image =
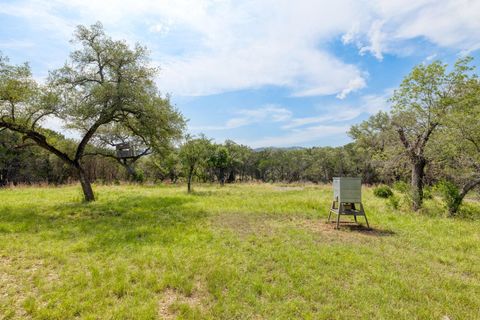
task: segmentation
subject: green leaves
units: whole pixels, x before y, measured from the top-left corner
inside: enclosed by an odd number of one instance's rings
[[[172,146],[172,141],[181,137],[185,122],[180,113],[170,105],[169,99],[161,96],[153,78],[159,70],[151,66],[146,48],[138,45],[132,48],[124,41],[113,40],[106,35],[101,24],[97,23],[89,27],[78,26],[73,43],[80,46],[70,54],[70,61],[63,67],[50,73],[47,85],[37,84],[32,78],[28,64],[15,66],[8,64],[8,59],[0,56],[0,126],[20,133],[43,148],[56,155],[75,169],[80,177],[87,200],[94,200],[89,181],[85,178],[81,161],[89,144],[93,141],[101,141],[111,145],[122,140],[138,140],[147,150],[152,149],[161,150]],[[61,118],[68,128],[79,131],[82,136],[78,143],[73,157],[59,146],[48,140],[45,131],[39,126],[42,120],[51,115]]]

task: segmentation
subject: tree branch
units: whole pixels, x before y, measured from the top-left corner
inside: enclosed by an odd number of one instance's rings
[[[480,177],[478,177],[475,179],[470,181],[463,186],[461,191],[460,196],[463,199],[466,195],[467,193],[478,185],[480,185]]]
[[[74,161],[79,161],[83,155],[86,147],[92,137],[100,126],[106,123],[108,123],[108,120],[104,120],[109,117],[106,117],[100,116],[100,117],[88,130],[82,139],[77,148]]]
[[[13,123],[7,122],[2,118],[0,121],[0,127],[6,128],[13,131],[20,133],[24,135],[24,140],[28,139],[32,140],[39,146],[56,155],[65,162],[71,165],[75,166],[74,160],[73,160],[65,153],[56,148],[52,145],[48,143],[47,138],[42,134],[38,132]]]

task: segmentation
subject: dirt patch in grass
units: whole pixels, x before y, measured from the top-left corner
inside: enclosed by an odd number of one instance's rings
[[[353,223],[347,223],[349,222],[345,223],[341,223],[340,226],[340,230],[341,232],[342,228],[359,234],[368,236],[379,237],[393,236],[397,233],[391,230],[387,230],[373,227],[368,228],[364,225],[361,225]],[[333,223],[333,224],[335,228],[335,223]]]
[[[31,260],[19,257],[0,256],[0,307],[8,304],[15,312],[9,315],[14,318],[24,319],[31,317],[27,314],[23,304],[29,296],[38,296],[38,291],[35,279],[39,276],[44,282],[53,283],[59,279],[59,275],[51,271],[43,272],[49,269],[43,260]]]
[[[179,314],[182,310],[181,309],[182,305],[186,305],[190,309],[195,310],[195,309],[201,312],[205,309],[204,305],[202,304],[201,293],[200,291],[196,290],[189,296],[183,294],[174,289],[168,288],[163,293],[158,305],[158,313],[159,319],[176,319]]]
[[[23,276],[18,275],[19,271],[15,265],[17,262],[10,257],[4,256],[0,256],[0,308],[9,306],[11,309],[8,315],[9,317],[21,319],[25,318],[29,318],[22,305],[27,297],[28,293],[22,282]],[[29,279],[31,279],[31,275],[29,275]],[[15,297],[13,300],[11,296]]]
[[[285,231],[289,229],[302,229],[320,236],[320,241],[353,241],[366,240],[390,236],[394,236],[395,232],[374,227],[368,228],[362,224],[358,224],[351,222],[340,222],[340,229],[336,229],[336,222],[327,223],[322,219],[307,219],[302,217],[288,216],[261,215],[253,214],[239,213],[233,214],[225,214],[214,217],[211,221],[212,225],[215,229],[227,230],[236,234],[241,238],[245,238],[251,235],[262,236],[272,236],[276,233]]]
[[[393,231],[373,227],[369,228],[363,225],[357,224],[350,222],[341,222],[339,230],[335,228],[336,222],[326,223],[324,219],[309,219],[302,217],[279,215],[264,215],[241,213],[232,213],[230,214],[223,214],[212,218],[211,222],[212,228],[232,232],[243,239],[251,235],[260,236],[270,236],[290,230],[301,229],[316,234],[320,236],[319,241],[354,241],[365,240],[396,235]]]
[[[297,225],[315,233],[319,233],[326,236],[346,240],[353,240],[364,239],[372,237],[382,237],[395,235],[395,232],[374,227],[368,228],[362,224],[357,224],[353,222],[340,222],[339,229],[336,229],[336,222],[330,222],[330,223],[320,220],[310,220],[304,219],[297,221]]]

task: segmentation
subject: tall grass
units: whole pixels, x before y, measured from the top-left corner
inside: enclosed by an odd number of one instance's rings
[[[207,185],[196,186],[193,194],[187,195],[184,186],[97,186],[98,202],[81,204],[78,188],[71,186],[56,188],[14,188],[0,191],[0,319],[161,319],[165,318],[206,319],[212,318],[235,319],[261,318],[274,319],[308,318],[317,319],[411,319],[440,319],[446,316],[452,319],[478,319],[480,312],[480,220],[475,218],[480,209],[478,202],[468,201],[471,220],[444,218],[445,208],[434,199],[426,201],[426,207],[420,215],[403,208],[393,209],[385,199],[374,198],[371,189],[364,189],[364,204],[373,230],[350,227],[346,224],[338,231],[325,223],[331,199],[331,186],[255,184],[220,187]]]

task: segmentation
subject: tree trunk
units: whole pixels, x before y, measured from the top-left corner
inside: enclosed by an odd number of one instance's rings
[[[426,165],[426,160],[422,158],[418,158],[413,160],[412,167],[412,178],[411,182],[412,192],[412,209],[415,211],[419,210],[422,206],[423,198],[423,179],[425,174],[424,170]]]
[[[187,192],[190,193],[191,191],[191,182],[193,174],[193,169],[192,167],[189,171],[187,181]]]
[[[176,173],[173,171],[171,171],[169,175],[170,179],[172,183],[176,184],[177,180],[177,178],[178,178]]]
[[[225,182],[225,170],[222,168],[220,168],[219,171],[219,181],[221,186],[223,186]]]
[[[127,172],[130,177],[130,180],[136,182],[141,182],[141,180],[138,174],[133,166],[128,164],[125,164],[123,165]]]
[[[448,208],[449,214],[450,218],[451,217],[455,216],[458,211],[458,210],[460,207],[466,194],[467,193],[463,194],[463,191],[459,196],[459,197],[455,199],[454,203]]]
[[[234,170],[230,170],[228,174],[227,183],[234,183],[235,181],[235,172]],[[243,181],[243,179],[240,180]]]
[[[451,216],[455,216],[463,201],[463,200],[470,190],[471,190],[480,184],[480,179],[476,179],[467,183],[463,186],[461,191],[458,197],[455,201],[453,205],[449,208],[449,215]]]
[[[80,165],[76,165],[76,167],[79,178],[82,188],[84,195],[84,200],[88,202],[95,201],[95,197],[93,191],[90,181],[88,179],[84,170]]]

